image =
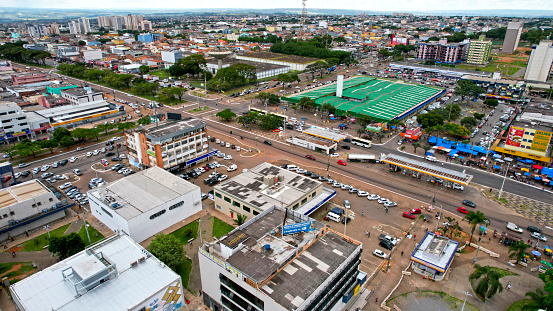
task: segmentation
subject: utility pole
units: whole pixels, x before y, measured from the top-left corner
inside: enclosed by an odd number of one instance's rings
[[[505,172],[501,188],[498,196],[498,200],[500,199],[503,191],[504,185],[506,178],[509,169],[510,163],[508,163],[507,168],[507,170]]]
[[[440,222],[443,211],[443,205],[441,205],[440,214],[439,220],[438,218],[436,225],[436,229],[435,232],[437,232],[439,223]]]
[[[477,253],[476,251],[475,257],[473,261],[473,265],[477,260],[477,258],[478,252],[480,247],[481,237],[479,237],[478,244]]]
[[[462,307],[461,311],[464,311],[464,309],[466,302],[468,296],[472,296],[473,295],[469,294],[468,290],[466,293],[465,291],[465,297]]]
[[[85,218],[85,212],[83,212],[83,218],[86,234],[87,232],[88,241],[90,245],[91,243],[91,241],[90,236],[88,230],[88,225]]]

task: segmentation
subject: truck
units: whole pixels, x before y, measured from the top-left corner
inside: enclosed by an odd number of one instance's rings
[[[379,156],[372,154],[348,154],[348,156],[347,160],[351,162],[356,162],[377,163],[382,163],[386,156],[384,153],[380,153],[380,155]]]
[[[398,241],[397,238],[388,235],[382,234],[380,234],[379,239],[380,241],[385,240],[389,241],[391,243],[395,246],[396,246]]]

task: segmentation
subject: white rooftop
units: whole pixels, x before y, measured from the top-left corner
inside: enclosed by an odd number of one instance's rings
[[[443,273],[447,270],[453,259],[456,251],[459,245],[459,242],[452,240],[448,238],[429,231],[417,246],[412,255],[411,256],[411,260],[421,263]]]
[[[126,235],[116,235],[93,246],[63,261],[51,266],[12,285],[10,289],[25,310],[39,310],[50,311],[55,310],[80,311],[97,310],[101,311],[116,310],[130,310],[174,281],[180,280],[179,276]],[[111,264],[115,264],[118,273],[111,279],[91,289],[78,298],[72,282],[64,278],[62,273],[65,269],[72,268],[82,274],[83,279],[100,270],[107,265],[104,261],[97,259],[99,253]],[[134,267],[129,266],[131,262],[137,261],[140,257],[145,257],[145,260]]]
[[[121,207],[112,210],[127,220],[131,219],[155,208],[160,205],[193,191],[199,187],[156,166],[145,170],[141,171],[107,185],[88,191],[88,194],[94,196],[102,201],[104,194],[108,195],[114,198]]]

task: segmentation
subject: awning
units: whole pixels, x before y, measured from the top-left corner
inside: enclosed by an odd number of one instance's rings
[[[550,180],[544,177],[543,179],[542,177],[542,181],[546,183],[549,182],[550,182]]]
[[[342,123],[342,124],[339,125],[339,127],[346,127],[346,125]]]
[[[501,163],[505,162],[501,159],[497,159],[494,161]]]
[[[500,166],[494,165],[495,166],[492,168],[497,169],[499,170],[500,168]]]
[[[509,162],[513,161],[513,158],[507,157],[503,159],[508,162]]]
[[[541,176],[535,176],[534,179],[537,180],[541,180],[542,179]]]
[[[529,169],[527,168],[521,168],[521,171],[528,172],[529,172]]]
[[[539,170],[543,169],[543,167],[539,165],[535,164],[537,165],[533,165],[534,170],[535,169],[539,169]]]
[[[530,176],[532,175],[528,172],[525,172],[524,175],[526,176]]]
[[[459,159],[464,159],[464,157],[463,156],[459,156]]]
[[[501,158],[501,155],[497,154],[495,154],[494,153],[493,158]]]
[[[526,159],[524,162],[531,164],[533,163],[533,161],[529,159]]]

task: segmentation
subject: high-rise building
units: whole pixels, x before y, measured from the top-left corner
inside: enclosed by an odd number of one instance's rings
[[[141,15],[130,15],[130,14],[124,17],[125,28],[131,30],[139,30],[139,25],[140,27],[142,20],[143,22],[143,16]]]
[[[481,35],[479,39],[480,40],[470,41],[467,59],[467,63],[472,64],[478,65],[482,65],[488,63],[489,57],[491,52],[492,42],[490,41],[485,41],[485,36]]]
[[[70,34],[80,34],[81,32],[80,23],[79,25],[78,21],[71,21],[68,23],[68,27],[70,31]]]
[[[30,36],[36,38],[40,37],[45,36],[48,34],[46,26],[40,25],[35,25],[28,27],[28,32]]]
[[[55,34],[59,35],[60,34],[59,25],[55,22],[54,22],[50,25],[49,29],[50,27],[50,32],[51,34]]]
[[[140,24],[140,30],[143,31],[148,31],[152,30],[152,25],[151,21],[143,20]]]
[[[89,19],[85,17],[81,17],[79,20],[79,23],[81,31],[82,34],[86,34],[92,31],[91,30]]]
[[[110,27],[110,17],[108,16],[98,16],[98,26],[101,27]]]
[[[522,31],[523,27],[523,22],[509,22],[504,40],[502,48],[502,53],[511,54],[517,49]]]
[[[110,19],[110,26],[114,28],[113,29],[117,31],[120,30],[124,30],[125,20],[122,16],[111,16]]]
[[[544,40],[539,43],[539,45],[533,46],[526,70],[524,80],[545,82],[549,80],[553,80],[553,41]]]
[[[417,52],[417,58],[424,60],[433,60],[440,63],[452,64],[457,63],[463,61],[466,57],[466,53],[468,46],[468,42],[456,43],[448,43],[447,39],[443,39],[438,42],[421,42],[417,44],[418,49]]]

